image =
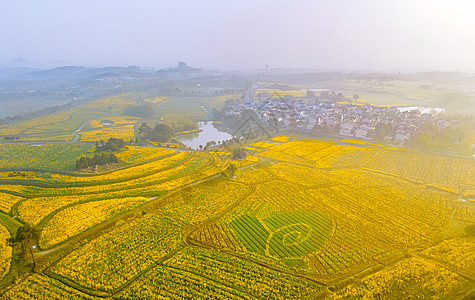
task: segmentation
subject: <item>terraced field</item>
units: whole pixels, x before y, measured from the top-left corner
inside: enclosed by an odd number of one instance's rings
[[[473,208],[469,192],[473,190],[472,172],[475,168],[473,159],[385,148],[377,145],[322,141],[311,141],[279,136],[268,142],[254,144],[253,158],[234,162],[228,152],[199,152],[152,148],[132,147],[119,155],[131,165],[108,173],[89,175],[54,171],[22,170],[21,176],[10,176],[15,169],[0,172],[0,208],[5,226],[0,232],[4,240],[10,236],[9,223],[20,221],[37,229],[38,237],[31,240],[31,252],[21,260],[15,259],[20,247],[0,247],[1,299],[179,299],[202,298],[225,299],[352,299],[385,298],[461,299],[472,296],[475,284],[474,236],[468,236],[464,229],[472,224]],[[230,178],[227,169],[231,163],[238,167],[235,178]],[[14,280],[23,260],[23,269],[31,270]],[[151,99],[152,103],[165,106],[166,99]]]

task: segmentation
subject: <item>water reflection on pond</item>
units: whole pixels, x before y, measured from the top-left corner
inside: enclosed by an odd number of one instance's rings
[[[218,141],[224,141],[232,139],[232,135],[228,133],[220,131],[214,127],[212,122],[200,122],[199,127],[202,131],[198,133],[187,134],[181,135],[178,139],[184,144],[189,147],[193,149],[199,149],[199,145],[206,146],[206,142],[214,141],[218,144]]]

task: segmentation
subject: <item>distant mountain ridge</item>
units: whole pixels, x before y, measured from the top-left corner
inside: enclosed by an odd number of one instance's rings
[[[6,67],[27,68],[36,68],[38,67],[37,64],[28,60],[23,58],[19,55],[18,58],[12,60],[6,63]]]
[[[56,68],[34,72],[30,74],[32,77],[39,78],[91,78],[96,77],[100,78],[111,77],[121,77],[125,76],[138,77],[142,77],[147,74],[151,74],[151,71],[148,69],[144,69],[136,66],[122,67],[110,67],[94,68],[78,66],[65,66]]]

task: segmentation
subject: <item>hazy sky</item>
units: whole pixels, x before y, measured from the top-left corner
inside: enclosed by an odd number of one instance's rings
[[[237,1],[215,0],[134,0],[41,0],[2,0],[0,12],[0,63],[5,63],[20,54],[25,58],[37,62],[61,61],[77,65],[136,65],[166,67],[183,60],[192,66],[242,69],[249,68],[262,68],[266,63],[273,67],[290,67],[328,69],[397,70],[475,70],[475,1],[439,0],[266,0],[241,0]]]

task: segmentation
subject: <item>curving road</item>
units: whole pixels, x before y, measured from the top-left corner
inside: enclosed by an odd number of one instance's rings
[[[66,142],[69,143],[78,143],[81,137],[81,135],[77,132],[80,132],[87,124],[93,120],[100,118],[100,116],[97,116],[93,118],[86,121],[77,129],[73,132],[71,133],[75,136],[74,137],[71,141]]]

